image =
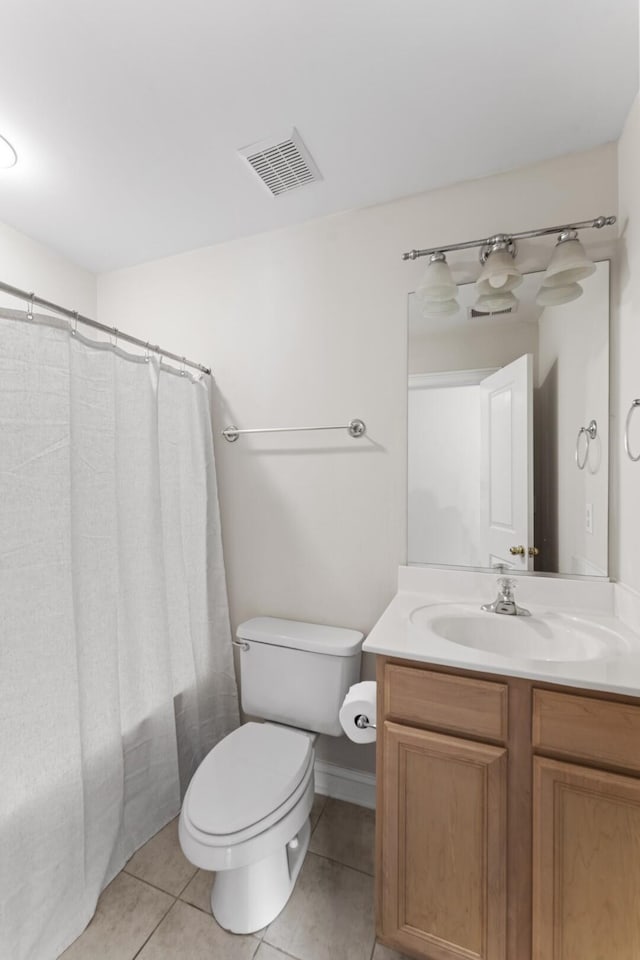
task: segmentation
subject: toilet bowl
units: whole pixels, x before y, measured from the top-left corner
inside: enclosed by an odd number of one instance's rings
[[[179,839],[185,856],[197,867],[216,872],[211,895],[212,912],[221,927],[234,933],[251,933],[263,928],[283,909],[292,891],[307,850],[310,834],[309,816],[314,796],[314,760],[313,737],[307,733],[271,724],[250,722],[237,729],[210,752],[196,772],[186,793],[179,821]]]
[[[348,688],[359,679],[362,634],[353,630],[259,616],[238,626],[243,711],[264,721],[246,723],[220,741],[201,762],[186,792],[179,821],[179,839],[184,854],[194,865],[215,873],[211,895],[212,913],[221,926],[231,932],[245,935],[264,928],[281,912],[291,895],[311,838],[309,818],[314,796],[314,745],[317,734],[341,735],[338,712]]]

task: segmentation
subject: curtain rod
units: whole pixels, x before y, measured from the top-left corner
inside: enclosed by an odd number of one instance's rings
[[[211,375],[211,369],[205,366],[187,359],[161,347],[142,340],[132,335],[124,333],[114,327],[110,327],[92,319],[40,297],[31,292],[26,291],[0,281],[0,291],[27,302],[32,306],[36,305],[45,308],[62,315],[72,320],[109,334],[116,338],[153,352],[183,365],[197,370],[207,375]]]
[[[616,216],[600,216],[595,219],[576,223],[560,225],[516,233],[499,234],[483,239],[456,243],[425,249],[414,249],[402,254],[402,260],[414,260],[421,257],[458,250],[470,249],[477,247],[489,247],[493,244],[500,241],[507,241],[512,242],[518,240],[535,238],[552,234],[559,234],[565,231],[593,228],[599,229],[616,223]]]

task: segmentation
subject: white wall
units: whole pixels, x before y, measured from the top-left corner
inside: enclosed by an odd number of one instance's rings
[[[415,288],[425,263],[401,261],[404,250],[617,212],[616,145],[609,146],[375,207],[355,211],[111,273],[98,278],[99,319],[212,365],[216,377],[215,427],[340,423],[359,416],[367,422],[367,436],[357,442],[341,434],[295,434],[245,438],[231,445],[217,438],[216,446],[232,623],[260,613],[369,629],[394,594],[398,564],[406,558],[406,459],[407,293]],[[549,245],[532,242],[520,248],[525,271],[547,264]],[[373,763],[373,753],[341,746],[329,756],[363,766]],[[460,280],[478,271],[475,254],[450,258]]]
[[[16,231],[7,225],[0,223],[0,280],[13,286],[34,292],[44,298],[92,317],[96,317],[96,275],[75,265],[42,244]],[[21,310],[24,302],[0,293],[0,304]]]
[[[526,353],[530,353],[537,357],[538,328],[536,323],[523,322],[507,318],[492,324],[485,324],[477,330],[467,328],[446,333],[411,337],[409,345],[409,374],[470,369],[498,368],[506,365]]]
[[[632,107],[618,147],[619,167],[619,212],[621,239],[617,273],[613,279],[614,300],[612,338],[612,413],[611,426],[613,466],[612,501],[613,513],[611,555],[612,575],[636,591],[640,591],[640,463],[632,463],[624,453],[623,434],[625,419],[632,400],[640,397],[640,95]],[[635,413],[632,440],[635,453],[640,452],[640,413]]]
[[[408,396],[408,562],[477,566],[481,565],[484,557],[480,526],[481,505],[480,500],[480,387],[476,385],[437,387],[411,385]]]
[[[544,310],[539,321],[538,384],[536,395],[535,442],[545,453],[536,457],[536,543],[541,549],[547,569],[583,575],[607,576],[608,562],[609,403],[609,263],[598,263],[596,273],[583,281],[584,295],[576,301]],[[577,430],[594,419],[598,423],[598,436],[590,443],[586,468],[580,472],[575,461]],[[586,505],[592,506],[592,532],[586,530]],[[579,454],[584,457],[585,447],[582,440]]]

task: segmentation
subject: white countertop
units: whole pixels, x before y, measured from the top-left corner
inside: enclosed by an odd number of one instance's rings
[[[561,612],[581,617],[616,633],[623,639],[625,650],[610,657],[572,662],[512,658],[479,650],[446,640],[420,625],[412,623],[410,618],[413,611],[428,604],[471,604],[475,607],[495,599],[497,578],[493,575],[455,572],[447,579],[448,571],[410,568],[401,568],[398,592],[371,631],[363,645],[364,652],[485,673],[525,678],[555,684],[610,692],[640,697],[640,636],[614,615],[614,585],[604,581],[583,581],[542,578],[519,578],[515,598],[536,617],[544,618],[545,612]],[[501,615],[486,613],[487,618]]]

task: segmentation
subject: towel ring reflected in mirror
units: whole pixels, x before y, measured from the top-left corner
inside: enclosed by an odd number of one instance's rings
[[[640,453],[634,455],[631,451],[629,437],[630,426],[633,414],[636,408],[640,406],[640,398],[635,398],[630,407],[626,418],[624,436],[624,444],[625,450],[631,461],[636,462],[640,461]]]
[[[587,427],[581,427],[578,432],[576,441],[575,458],[578,469],[583,470],[588,462],[590,442],[597,437],[597,422],[592,419]],[[586,444],[584,448],[584,457],[580,458],[580,442],[583,434],[586,440]]]

